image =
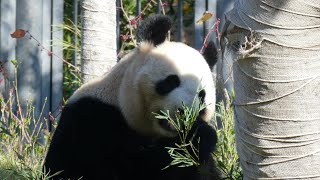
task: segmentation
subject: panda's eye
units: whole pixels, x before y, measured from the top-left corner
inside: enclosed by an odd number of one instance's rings
[[[160,95],[165,95],[167,94],[179,86],[180,86],[180,80],[178,76],[176,75],[169,75],[163,80],[158,81],[156,84],[155,88],[156,92]]]
[[[206,93],[204,89],[203,88],[200,92],[199,90],[198,96],[200,100],[201,104],[204,104],[204,100],[205,100]],[[203,109],[199,112],[199,114],[200,116],[205,114],[206,112],[206,108],[205,108]]]
[[[205,100],[206,93],[204,89],[203,89],[198,93],[198,97],[200,98],[201,103],[204,103],[204,98]]]

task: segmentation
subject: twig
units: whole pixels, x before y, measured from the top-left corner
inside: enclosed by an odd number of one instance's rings
[[[201,48],[200,52],[202,55],[204,48],[208,47],[207,46],[207,44],[209,37],[209,35],[213,32],[215,32],[217,36],[218,40],[219,43],[220,41],[220,37],[221,33],[220,35],[219,30],[220,19],[218,17],[217,19],[216,17],[215,22],[212,26],[209,31],[206,35],[204,40],[203,45]]]
[[[28,30],[24,31],[29,35],[29,39],[32,39],[37,42],[38,47],[40,47],[40,50],[45,50],[47,52],[48,56],[54,56],[61,60],[65,63],[72,67],[77,71],[80,72],[80,70],[75,66],[64,59],[53,52],[42,45],[43,44],[39,42],[41,41],[38,41]]]

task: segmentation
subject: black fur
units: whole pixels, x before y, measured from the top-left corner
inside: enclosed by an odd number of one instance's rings
[[[170,75],[165,78],[165,79],[160,81],[156,83],[155,90],[158,94],[163,96],[166,95],[176,88],[179,87],[181,82],[180,81],[179,77],[176,75]]]
[[[203,53],[203,56],[206,60],[211,70],[212,70],[213,66],[217,63],[217,47],[216,49],[215,45],[213,41],[210,41],[206,46]]]
[[[154,44],[155,46],[160,44],[164,42],[166,38],[167,34],[170,29],[172,24],[171,20],[168,16],[162,15],[155,15],[150,17],[149,17],[142,21],[137,30],[137,39],[139,42],[144,41],[148,41]]]
[[[206,94],[206,92],[203,88],[198,94],[198,96],[200,99],[201,103],[204,103],[205,98]]]
[[[45,162],[45,170],[51,174],[63,170],[61,174],[52,179],[77,179],[83,176],[83,179],[96,180],[123,180],[134,179],[145,180],[149,179],[158,180],[186,180],[201,179],[197,167],[178,168],[180,167],[172,167],[162,170],[166,166],[170,163],[171,159],[165,147],[173,147],[177,140],[168,138],[156,139],[142,136],[137,133],[127,126],[124,118],[118,108],[101,102],[99,100],[87,97],[77,101],[64,107],[59,124],[53,137]],[[213,162],[207,162],[211,153],[214,149],[217,138],[214,129],[206,123],[199,119],[193,129],[196,133],[196,137],[202,138],[199,145],[195,142],[195,146],[200,146],[200,161],[204,163],[203,167]],[[211,179],[218,179],[216,175],[208,178]],[[210,168],[211,173],[216,172]]]

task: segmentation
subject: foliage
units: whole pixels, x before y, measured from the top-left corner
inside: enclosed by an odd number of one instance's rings
[[[136,5],[136,1],[128,0],[120,0],[120,7],[119,16],[121,20],[120,22],[119,20],[120,32],[120,42],[119,57],[121,57],[125,54],[132,49],[137,46],[136,37],[135,38],[137,25],[141,19],[142,19],[146,16],[156,13],[157,3],[154,1],[141,0],[141,6],[142,8],[140,14],[137,13]]]
[[[232,180],[242,180],[242,174],[236,149],[236,145],[234,125],[234,117],[233,108],[230,107],[230,102],[226,105],[222,102],[218,103],[217,118],[221,119],[221,124],[215,123],[215,126],[217,130],[218,140],[216,151],[214,155],[215,160],[218,167],[222,173],[225,179]]]
[[[121,57],[136,46],[137,44],[135,35],[137,26],[140,20],[151,15],[158,13],[158,1],[151,0],[141,0],[141,11],[138,15],[136,7],[136,1],[128,0],[120,0],[120,20],[121,18],[120,25],[120,44],[119,57]],[[171,17],[173,21],[173,24],[177,23],[178,1],[176,0],[162,0],[160,7],[160,13],[165,14]],[[183,20],[184,26],[193,27],[193,21],[194,15],[193,10],[194,4],[194,0],[184,0],[182,9],[184,13]],[[173,26],[170,32],[170,36],[171,40],[175,40],[176,35],[177,33],[175,24]],[[187,44],[190,44],[190,42],[186,42],[186,40],[183,41]]]
[[[242,174],[236,149],[233,109],[224,105],[222,101],[218,105],[218,110],[216,114],[217,118],[220,119],[221,123],[219,126],[217,121],[215,121],[215,129],[217,130],[218,142],[216,146],[216,151],[212,155],[216,163],[218,169],[222,175],[223,179],[234,180],[242,180]],[[172,162],[165,168],[172,166],[184,167],[191,166],[199,166],[198,152],[197,148],[192,144],[192,140],[188,140],[187,137],[190,136],[191,127],[192,127],[201,109],[206,108],[203,105],[199,108],[193,105],[190,108],[184,105],[182,113],[177,113],[175,116],[176,121],[171,117],[168,111],[164,112],[160,114],[156,114],[156,118],[164,120],[168,120],[171,125],[177,130],[180,141],[180,143],[175,145],[175,147],[167,147],[169,155],[172,157]]]
[[[72,94],[81,84],[81,75],[79,70],[80,68],[80,56],[81,38],[81,34],[80,21],[76,24],[72,21],[74,11],[73,0],[64,0],[64,23],[58,26],[58,28],[63,30],[63,42],[58,42],[63,48],[63,59],[72,64],[77,68],[72,67],[68,64],[64,64],[63,69],[63,98],[68,99]],[[80,15],[77,15],[78,19],[80,20]],[[77,42],[75,42],[75,35],[77,38]],[[77,53],[75,56],[75,52]]]
[[[193,166],[199,166],[200,164],[199,162],[198,147],[195,147],[192,142],[194,138],[187,138],[189,137],[193,137],[193,134],[190,134],[193,126],[198,116],[200,111],[206,107],[201,104],[198,108],[194,103],[190,108],[184,104],[182,110],[175,114],[175,118],[171,118],[169,111],[161,111],[161,114],[156,114],[156,118],[160,120],[167,120],[174,127],[178,134],[179,140],[179,144],[176,144],[176,147],[167,147],[168,152],[172,159],[171,163],[165,168],[172,166],[184,167]]]
[[[36,117],[34,108],[31,101],[27,104],[26,109],[23,110],[18,98],[19,96],[17,89],[17,78],[11,88],[8,95],[4,99],[4,94],[1,94],[0,103],[0,109],[1,113],[0,120],[0,175],[1,179],[10,179],[14,180],[19,179],[23,180],[36,179],[47,179],[51,178],[42,172],[43,161],[45,157],[51,134],[49,132],[45,123],[41,120],[42,114],[45,104],[43,105],[40,116]],[[16,60],[11,62],[17,67]],[[45,117],[44,120],[48,120]],[[16,76],[16,69],[15,74]]]

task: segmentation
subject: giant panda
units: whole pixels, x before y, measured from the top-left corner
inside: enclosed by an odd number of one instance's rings
[[[180,42],[170,42],[165,38],[171,26],[171,21],[169,17],[162,15],[154,15],[143,20],[139,25],[137,35],[139,42],[139,46],[122,58],[118,64],[107,74],[81,86],[70,98],[62,111],[59,123],[55,131],[45,159],[44,171],[50,175],[59,174],[51,179],[125,180],[132,179],[147,180],[178,180],[219,179],[218,174],[215,169],[211,154],[214,151],[217,139],[216,132],[209,122],[212,119],[215,107],[215,89],[211,71],[208,64],[214,65],[214,59],[215,50],[208,47],[204,57],[211,57],[209,64],[198,51]],[[174,147],[178,143],[177,132],[168,121],[162,121],[156,118],[154,113],[162,111],[176,112],[182,109],[183,105],[190,106],[196,102],[203,103],[206,107],[199,114],[193,128],[194,133],[193,137],[195,143],[195,147],[199,147],[200,167],[207,173],[201,173],[199,166],[183,167],[172,166],[165,168],[172,160],[166,147]]]

